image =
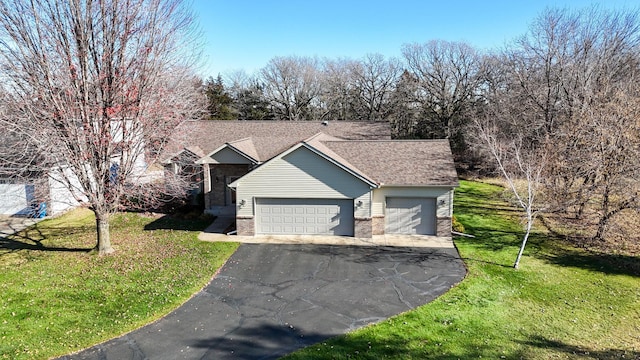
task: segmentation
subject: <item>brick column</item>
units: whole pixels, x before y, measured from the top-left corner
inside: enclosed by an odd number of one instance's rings
[[[236,216],[236,223],[237,235],[242,236],[255,236],[254,216]]]
[[[360,218],[356,217],[354,220],[354,227],[355,225],[354,233],[354,237],[359,238],[372,238],[372,218]]]
[[[372,219],[372,235],[383,235],[385,232],[385,217],[383,216],[374,216]]]
[[[438,217],[437,219],[436,230],[436,235],[442,237],[451,237],[451,232],[452,222],[450,217]]]

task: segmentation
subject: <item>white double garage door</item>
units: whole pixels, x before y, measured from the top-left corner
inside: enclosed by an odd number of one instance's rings
[[[314,235],[331,235],[354,236],[354,204],[352,199],[286,199],[258,198],[256,202],[256,234]],[[390,197],[386,199],[385,233],[392,234],[419,234],[432,235],[436,233],[435,199],[429,198]]]

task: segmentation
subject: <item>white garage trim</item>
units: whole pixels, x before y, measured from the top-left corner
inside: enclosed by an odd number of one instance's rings
[[[279,234],[302,235],[331,235],[354,236],[354,221],[353,200],[349,199],[302,199],[272,198],[256,198],[256,234]]]
[[[385,233],[392,234],[432,235],[436,235],[436,198],[430,198],[386,197]]]

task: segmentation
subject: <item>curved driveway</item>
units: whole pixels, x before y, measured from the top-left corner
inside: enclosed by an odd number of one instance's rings
[[[61,359],[274,359],[300,348],[378,321],[431,301],[462,279],[467,272],[454,247],[424,248],[300,245],[242,244],[213,280],[199,293],[181,307],[160,320],[123,336]]]

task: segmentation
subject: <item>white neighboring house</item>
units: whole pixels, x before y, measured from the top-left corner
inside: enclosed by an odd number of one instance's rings
[[[49,174],[48,179],[49,193],[48,210],[47,215],[56,215],[75,207],[76,207],[87,200],[82,194],[80,182],[70,169],[66,168],[58,168],[52,170]],[[62,180],[63,175],[68,178],[71,184],[71,190]],[[78,189],[72,192],[73,188]]]
[[[131,120],[112,120],[110,129],[113,142],[117,145],[128,143],[129,153],[123,151],[112,159],[112,163],[118,166],[123,163],[130,163],[131,171],[128,177],[129,181],[135,183],[146,184],[158,179],[162,178],[162,171],[150,171],[149,166],[145,158],[145,143],[142,139],[143,135],[142,133],[143,129],[135,127],[135,123]]]
[[[70,209],[79,206],[87,200],[83,193],[81,185],[77,177],[70,168],[62,166],[51,169],[45,174],[28,179],[0,179],[0,214],[14,216],[37,216],[42,210],[41,204],[45,203],[46,215],[57,215]],[[144,141],[138,141],[142,130],[134,131],[132,121],[112,120],[111,132],[114,144],[129,142],[134,145],[129,152],[133,154],[130,158],[125,151],[112,158],[113,170],[117,171],[119,165],[123,162],[131,162],[131,172],[128,178],[133,183],[145,184],[163,178],[163,170],[150,171],[144,155]]]
[[[61,181],[61,169],[53,169],[50,173],[39,178],[19,181],[11,179],[0,180],[0,214],[14,216],[28,216],[33,217],[37,216],[42,212],[46,215],[57,215],[81,204],[67,187]],[[65,174],[73,179],[72,173],[66,168]],[[40,206],[42,203],[46,204],[44,208]],[[80,186],[76,179],[75,183]]]
[[[30,215],[33,211],[32,204],[35,199],[35,184],[30,184],[14,183],[8,180],[0,180],[0,214],[5,215]]]

